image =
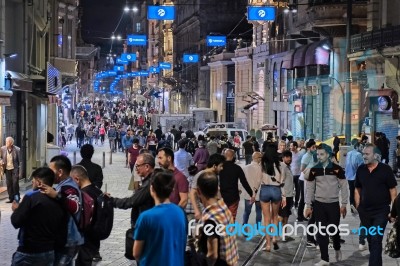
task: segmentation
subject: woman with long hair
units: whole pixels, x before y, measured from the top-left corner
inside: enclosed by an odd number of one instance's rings
[[[278,227],[278,213],[280,205],[285,206],[286,204],[286,200],[283,188],[285,177],[281,168],[281,163],[278,156],[276,145],[271,144],[267,146],[262,158],[261,164],[262,170],[262,177],[260,195],[261,206],[264,219],[264,227],[274,223],[276,230]],[[271,235],[273,235],[272,239],[272,243],[275,250],[279,249],[276,236],[275,236],[278,232],[274,231],[274,226],[269,226],[270,230],[265,232],[266,238],[266,247],[262,250],[271,251]]]

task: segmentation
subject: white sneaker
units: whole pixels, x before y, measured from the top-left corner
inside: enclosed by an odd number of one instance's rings
[[[340,250],[336,250],[335,253],[336,260],[337,262],[342,261],[342,254]]]
[[[364,244],[359,244],[359,251],[364,251],[368,249],[367,244],[362,245]]]
[[[324,260],[323,260],[319,261],[320,262],[313,264],[316,266],[329,266],[330,264],[330,263]]]

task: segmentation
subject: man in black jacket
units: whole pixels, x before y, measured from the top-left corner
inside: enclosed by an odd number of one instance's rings
[[[121,198],[112,198],[114,207],[121,209],[125,209],[132,208],[131,213],[131,224],[132,228],[135,228],[135,225],[140,213],[153,207],[154,205],[154,201],[150,193],[150,177],[154,171],[155,163],[155,159],[150,153],[144,153],[139,155],[136,161],[135,167],[138,174],[142,179],[142,186],[130,197],[119,199]]]
[[[100,189],[101,189],[103,182],[103,175],[102,168],[97,164],[92,162],[91,159],[94,153],[94,147],[90,144],[86,144],[81,147],[80,152],[82,159],[78,164],[79,165],[83,166],[86,170],[88,174],[90,182],[96,186]]]
[[[91,225],[88,229],[84,231],[85,242],[80,248],[78,252],[78,256],[75,262],[75,266],[80,266],[91,265],[93,260],[96,262],[102,260],[102,258],[99,253],[100,247],[100,240],[94,231],[92,226],[96,223],[97,204],[97,199],[103,192],[96,186],[90,182],[87,171],[83,166],[79,165],[74,165],[71,170],[70,175],[78,185],[80,189],[88,194],[94,201],[94,213],[93,217],[91,221]]]
[[[227,149],[224,154],[226,160],[223,166],[223,170],[219,171],[220,188],[221,196],[231,212],[235,221],[237,213],[240,197],[238,183],[239,179],[244,188],[251,197],[251,203],[255,202],[255,195],[253,192],[253,190],[248,183],[244,173],[241,167],[234,162],[235,151],[231,149]]]
[[[57,201],[40,192],[38,188],[41,184],[45,184],[49,186],[53,185],[55,178],[54,172],[50,168],[42,167],[37,169],[32,173],[33,181],[33,191],[26,193],[21,203],[13,202],[12,207],[13,213],[11,216],[11,223],[16,228],[21,228],[18,235],[19,245],[13,256],[12,265],[51,265],[54,263],[55,255],[54,251],[57,246],[59,248],[65,245],[67,234],[67,213]]]

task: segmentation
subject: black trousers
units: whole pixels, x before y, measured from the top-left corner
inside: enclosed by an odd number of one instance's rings
[[[314,213],[317,226],[321,223],[321,226],[327,226],[331,224],[336,225],[336,229],[338,228],[340,220],[340,209],[339,202],[327,203],[323,203],[315,200],[314,205],[313,215]],[[321,259],[329,262],[329,256],[328,252],[329,238],[330,237],[327,232],[326,228],[319,228],[320,232],[318,232],[317,237],[317,241],[320,248],[321,255]],[[336,230],[336,234],[332,236],[334,250],[340,250],[340,239],[339,230]],[[328,232],[334,232],[335,229],[329,228]]]
[[[298,184],[300,197],[298,205],[298,219],[300,219],[304,218],[304,217],[303,213],[305,204],[304,193],[304,181],[302,180],[298,180]]]
[[[349,189],[350,197],[350,205],[351,205],[355,206],[354,202],[354,198],[355,184],[355,180],[348,180]]]
[[[93,258],[98,252],[100,248],[100,240],[85,235],[85,242],[82,246],[81,245],[79,250],[77,260],[76,258],[75,265],[78,266],[91,266],[92,264]]]
[[[6,178],[7,191],[8,191],[9,200],[12,201],[14,200],[14,196],[17,195],[19,196],[19,178],[18,171],[10,170],[5,170]]]
[[[300,195],[299,179],[299,175],[295,175],[293,176],[294,180],[293,178],[294,183],[295,191],[294,206],[297,208],[299,203]]]

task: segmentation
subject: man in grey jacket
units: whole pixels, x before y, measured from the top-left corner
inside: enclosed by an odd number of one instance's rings
[[[9,200],[7,203],[12,203],[15,197],[20,197],[19,191],[19,187],[20,153],[20,148],[14,145],[14,139],[11,137],[6,137],[6,145],[1,147],[0,159],[0,163],[2,164],[6,177],[6,181]]]
[[[315,265],[321,266],[324,265],[329,265],[329,256],[328,252],[329,234],[333,229],[326,230],[327,225],[336,225],[337,232],[333,237],[333,246],[335,250],[336,261],[342,261],[342,255],[340,249],[340,237],[338,228],[340,220],[340,214],[344,218],[347,212],[346,208],[349,196],[348,189],[348,184],[342,168],[338,165],[331,162],[332,151],[331,147],[325,144],[320,144],[317,148],[317,152],[318,164],[311,168],[308,181],[307,180],[306,206],[304,213],[305,217],[309,216],[314,212],[318,228],[317,241],[319,245],[321,253],[321,261]],[[311,207],[311,200],[315,198],[313,211]],[[341,194],[341,204],[339,204],[339,191]]]

